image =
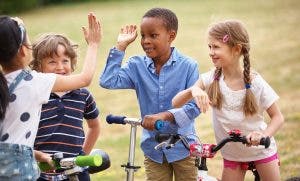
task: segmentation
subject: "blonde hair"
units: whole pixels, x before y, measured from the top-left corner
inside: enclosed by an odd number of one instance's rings
[[[57,54],[57,49],[59,45],[61,45],[65,47],[65,55],[69,57],[71,60],[71,64],[72,72],[73,70],[74,72],[77,61],[77,54],[75,50],[75,49],[79,46],[74,44],[64,36],[59,34],[47,33],[49,34],[44,34],[39,37],[33,44],[32,46],[33,50],[33,60],[30,65],[30,66],[33,70],[40,71],[41,69],[41,64],[43,59],[48,57],[52,57]]]
[[[233,47],[237,45],[241,45],[241,52],[243,56],[243,60],[244,68],[243,72],[244,76],[244,80],[246,88],[246,93],[244,101],[243,111],[245,116],[249,116],[253,115],[257,113],[258,107],[255,97],[253,93],[249,87],[251,85],[250,70],[250,62],[249,53],[250,49],[249,38],[248,34],[244,26],[240,21],[234,20],[227,20],[225,21],[219,22],[211,25],[208,31],[208,36],[212,37],[215,39],[227,44],[229,47]],[[208,95],[211,101],[213,106],[219,109],[222,107],[223,98],[220,90],[219,83],[219,79],[222,73],[222,68],[216,68],[214,74],[214,78],[213,82],[209,85],[208,90]]]

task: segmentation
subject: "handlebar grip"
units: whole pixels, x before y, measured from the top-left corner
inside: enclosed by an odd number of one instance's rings
[[[82,167],[87,166],[100,166],[102,162],[102,158],[98,155],[86,155],[84,156],[77,156],[75,160],[75,164],[78,166]]]
[[[270,141],[271,143],[270,138],[268,135],[267,137],[265,137],[261,138],[260,143],[260,145],[266,146],[264,147],[267,148],[270,146]]]
[[[161,120],[158,120],[156,121],[154,126],[156,130],[160,130],[161,129],[165,126],[165,122]]]
[[[54,168],[50,166],[47,162],[39,162],[38,165],[41,171],[44,172],[52,170],[56,170],[60,168],[59,163],[57,163],[54,161],[53,160]]]
[[[124,116],[115,116],[111,114],[109,114],[106,118],[107,123],[111,124],[115,123],[116,124],[126,124],[124,120],[126,117]]]

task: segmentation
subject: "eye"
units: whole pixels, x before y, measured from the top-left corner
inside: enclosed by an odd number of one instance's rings
[[[71,61],[69,59],[65,59],[64,58],[63,63],[69,63]]]
[[[158,36],[158,34],[151,34],[151,38],[157,38]]]
[[[53,60],[49,60],[48,63],[49,64],[55,64],[57,62]]]

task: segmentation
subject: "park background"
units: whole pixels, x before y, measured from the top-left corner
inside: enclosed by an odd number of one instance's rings
[[[179,21],[179,29],[177,37],[173,44],[183,53],[196,59],[200,65],[199,72],[207,72],[212,66],[208,54],[206,39],[206,31],[209,24],[218,20],[231,19],[239,19],[244,22],[249,33],[251,46],[250,57],[252,66],[261,74],[280,96],[279,105],[285,117],[285,123],[275,136],[278,145],[280,157],[282,181],[291,177],[300,176],[300,130],[300,104],[299,100],[300,96],[300,62],[300,30],[300,1],[294,0],[260,0],[246,1],[226,0],[222,1],[214,0],[187,0],[183,1],[171,0],[149,1],[142,0],[138,1],[123,0],[119,1],[91,1],[81,2],[73,0],[60,1],[42,0],[47,6],[35,3],[34,8],[20,5],[30,4],[32,0],[27,1],[10,0],[0,0],[0,13],[21,17],[24,21],[32,42],[39,35],[46,32],[55,32],[64,34],[79,45],[79,60],[77,70],[79,72],[86,50],[86,46],[81,27],[87,25],[87,12],[95,12],[103,27],[103,36],[98,60],[97,71],[93,81],[89,88],[95,98],[101,114],[101,134],[95,147],[103,149],[109,154],[112,165],[108,170],[92,175],[92,180],[116,181],[125,180],[127,174],[119,165],[127,163],[129,144],[130,125],[108,125],[105,120],[107,114],[123,115],[129,117],[140,117],[135,92],[131,90],[105,90],[98,85],[100,75],[104,67],[109,49],[116,44],[116,40],[121,26],[128,24],[139,24],[144,13],[149,9],[155,7],[162,7],[169,8],[177,14]],[[196,120],[197,133],[203,142],[213,143],[215,142],[209,113],[200,115]],[[145,173],[143,165],[143,155],[138,143],[142,128],[138,127],[135,164],[143,167],[135,173],[135,181],[145,180]],[[221,178],[222,162],[219,152],[217,157],[208,161],[209,174]],[[143,54],[138,37],[136,41],[130,45],[126,51],[125,59],[135,54]],[[248,171],[246,180],[253,180],[252,174]],[[12,6],[13,2],[17,2],[17,5]]]

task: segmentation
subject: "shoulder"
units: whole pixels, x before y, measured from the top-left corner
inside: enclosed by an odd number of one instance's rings
[[[265,86],[266,83],[267,85],[267,83],[261,75],[257,72],[253,70],[251,72],[250,78],[251,76],[251,81],[252,85],[257,87],[257,88],[261,87],[260,88]]]
[[[174,47],[172,54],[172,56],[176,59],[185,63],[192,64],[192,65],[196,65],[198,64],[197,60],[187,55],[182,53],[177,49]]]

